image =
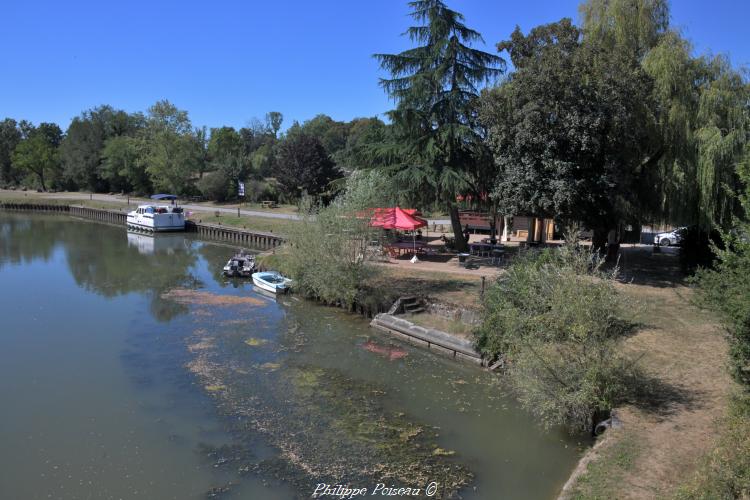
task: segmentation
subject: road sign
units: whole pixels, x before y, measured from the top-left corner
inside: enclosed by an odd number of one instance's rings
[[[246,196],[245,195],[245,186],[244,182],[238,182],[239,187],[238,191],[238,195],[242,197]]]

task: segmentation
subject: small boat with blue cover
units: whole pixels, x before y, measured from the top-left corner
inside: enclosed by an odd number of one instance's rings
[[[264,290],[274,293],[286,293],[291,285],[292,280],[283,276],[280,273],[273,271],[267,272],[257,272],[252,274],[252,278],[254,285]]]

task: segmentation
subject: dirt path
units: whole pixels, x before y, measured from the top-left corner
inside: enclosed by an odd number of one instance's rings
[[[620,286],[621,290],[641,303],[641,310],[637,316],[644,326],[639,332],[625,342],[625,348],[641,359],[640,363],[657,382],[656,399],[652,408],[631,406],[619,409],[617,413],[623,424],[622,428],[609,431],[593,452],[593,458],[566,497],[579,498],[663,498],[672,496],[677,488],[692,476],[703,458],[714,446],[717,434],[717,420],[725,414],[728,394],[733,383],[726,369],[727,345],[721,329],[709,315],[691,304],[692,290],[682,283],[675,253],[652,254],[648,248],[625,249],[622,261],[624,283]]]

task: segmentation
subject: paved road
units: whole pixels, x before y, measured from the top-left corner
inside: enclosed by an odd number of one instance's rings
[[[288,220],[301,220],[300,216],[295,214],[282,213],[256,210],[240,209],[240,215],[249,216]],[[222,213],[237,214],[237,207],[219,207],[211,205],[200,204],[180,203],[180,206],[187,210],[206,211],[217,211]],[[87,197],[86,193],[65,192],[67,193],[56,193],[39,195],[44,197],[60,199],[81,199]],[[103,194],[95,194],[89,195],[91,199],[98,201],[115,201],[124,202],[128,199],[126,196]],[[446,225],[450,225],[450,219],[427,219],[429,224]],[[151,203],[153,200],[142,198],[129,197],[131,204],[144,203]],[[17,195],[18,191],[8,191]]]

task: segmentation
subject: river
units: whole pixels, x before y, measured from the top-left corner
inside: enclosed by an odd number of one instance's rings
[[[319,483],[346,484],[371,491],[378,485],[419,488],[435,483],[438,497],[543,499],[554,497],[579,458],[583,444],[559,430],[543,431],[504,389],[499,377],[403,344],[369,328],[366,319],[290,297],[275,299],[253,289],[252,283],[224,280],[219,271],[234,250],[228,246],[203,242],[186,235],[133,236],[123,228],[60,216],[0,213],[0,498],[112,498],[197,499],[210,497],[279,499],[310,496]]]

